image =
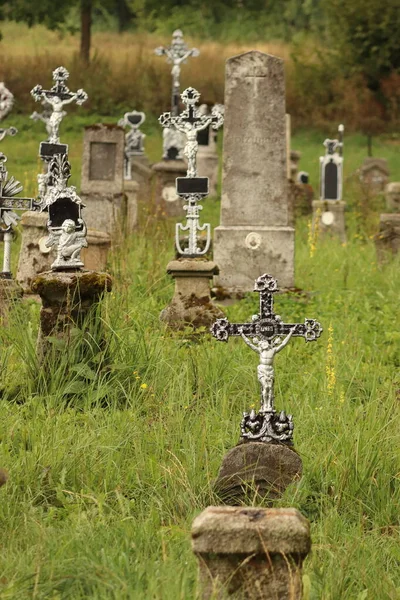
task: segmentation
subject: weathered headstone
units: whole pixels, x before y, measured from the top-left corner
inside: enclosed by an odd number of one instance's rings
[[[283,411],[278,414],[275,408],[274,391],[274,358],[288,343],[291,337],[303,337],[306,342],[316,341],[323,331],[320,325],[315,319],[305,319],[304,324],[296,323],[284,323],[279,315],[275,314],[273,306],[273,294],[278,293],[277,281],[272,276],[265,274],[256,279],[254,288],[260,295],[260,305],[259,314],[253,315],[251,323],[231,323],[226,319],[219,319],[212,325],[211,332],[217,340],[227,342],[231,336],[240,336],[251,349],[259,355],[259,363],[257,373],[261,388],[261,406],[259,411],[244,412],[241,424],[241,444],[225,456],[215,487],[221,499],[229,503],[241,502],[248,497],[249,489],[253,488],[260,496],[273,499],[280,495],[287,485],[301,476],[301,461],[297,454],[287,446],[293,445],[293,419]],[[257,452],[256,448],[246,446],[248,442],[255,443],[278,444],[275,449]]]
[[[229,59],[226,64],[225,111],[221,215],[220,226],[215,229],[214,240],[214,259],[221,269],[215,284],[230,291],[252,291],[255,279],[266,270],[279,276],[283,287],[294,286],[294,229],[288,226],[290,212],[288,190],[286,156],[285,99],[284,67],[282,59],[257,51],[251,51]]]
[[[186,134],[186,143],[183,151],[188,161],[186,177],[176,178],[176,194],[186,202],[184,208],[187,213],[185,226],[180,223],[176,225],[175,245],[179,258],[170,262],[167,266],[167,271],[175,280],[175,292],[171,302],[161,313],[160,317],[170,328],[179,329],[189,325],[196,329],[210,326],[218,317],[223,315],[222,311],[211,302],[209,282],[218,271],[217,265],[206,258],[211,240],[210,224],[200,225],[199,212],[202,208],[198,203],[209,194],[209,181],[207,177],[197,177],[198,133],[211,126],[215,131],[223,124],[223,115],[215,107],[210,115],[201,114],[196,106],[200,94],[193,88],[187,88],[181,96],[186,108],[179,116],[173,116],[169,113],[164,113],[159,120],[163,127],[173,127]],[[204,245],[200,244],[199,234],[205,233]],[[187,239],[183,240],[181,238],[187,231]]]
[[[338,139],[327,139],[324,141],[325,151],[325,155],[320,157],[320,200],[315,200],[312,202],[313,212],[313,228],[318,228],[321,233],[328,233],[332,235],[337,236],[344,242],[346,240],[345,217],[344,218],[345,204],[342,199],[343,193],[343,139],[344,125],[339,125],[338,130],[339,134]]]
[[[137,196],[138,184],[132,180],[126,185],[124,181],[124,160],[125,138],[123,128],[114,125],[99,124],[85,127],[83,149],[81,183],[81,196],[86,206],[86,218],[89,229],[99,231],[107,234],[114,240],[125,233],[130,233],[137,225]],[[131,220],[128,222],[128,214]]]
[[[198,559],[202,600],[220,599],[228,597],[249,600],[302,600],[302,564],[311,548],[310,526],[308,521],[298,510],[291,508],[274,509],[250,507],[219,507],[209,506],[194,521],[192,527],[192,549]]]
[[[375,236],[375,243],[377,252],[378,262],[382,264],[400,252],[400,213],[387,213],[380,215],[379,231]]]
[[[367,195],[375,195],[383,192],[389,180],[390,173],[386,159],[371,157],[366,157],[359,171],[359,177],[362,188]]]
[[[400,213],[400,182],[391,182],[386,185],[385,191],[386,207],[389,211]]]

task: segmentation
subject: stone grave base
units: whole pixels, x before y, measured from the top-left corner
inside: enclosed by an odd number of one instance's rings
[[[51,336],[67,342],[72,328],[81,328],[92,314],[94,330],[96,325],[96,313],[92,312],[94,305],[100,301],[104,293],[112,289],[112,280],[108,274],[94,271],[74,271],[56,272],[50,271],[40,275],[32,282],[32,291],[40,295],[42,302],[42,306],[40,314],[40,328],[38,342],[38,353],[40,362],[44,362],[52,353],[54,346],[47,338]],[[94,341],[91,337],[91,344],[84,344],[84,352],[88,351]],[[98,352],[98,348],[94,348],[93,352]],[[64,352],[60,350],[60,355]]]
[[[89,229],[87,235],[88,247],[81,250],[81,256],[85,266],[85,269],[92,271],[103,271],[106,269],[108,254],[111,247],[111,237],[107,234],[103,232]]]
[[[342,201],[327,201],[315,200],[312,202],[313,214],[313,229],[318,228],[319,233],[325,235],[329,235],[333,237],[338,237],[342,242],[346,242],[345,213],[345,203]]]
[[[253,500],[256,494],[263,499],[267,498],[272,501],[280,498],[289,484],[300,479],[302,474],[302,462],[300,457],[294,450],[283,444],[274,444],[259,442],[242,442],[227,452],[223,460],[217,479],[214,484],[214,490],[220,499],[225,503],[233,505],[239,505]]]
[[[48,220],[48,213],[42,213],[29,211],[22,214],[21,220],[22,236],[16,279],[23,289],[25,293],[31,293],[31,284],[34,278],[41,273],[49,270],[56,257],[56,253],[54,248],[46,248],[45,241],[48,237],[48,233],[46,225]]]
[[[386,207],[389,211],[400,212],[400,182],[391,182],[386,185],[385,192]]]
[[[185,215],[183,207],[186,202],[176,194],[176,186],[175,181],[177,177],[185,177],[187,172],[187,164],[182,160],[163,160],[151,166],[155,174],[154,189],[154,202],[156,214],[160,216],[167,216],[180,217]]]
[[[199,177],[209,177],[209,196],[213,197],[217,196],[218,173],[219,165],[219,159],[217,154],[208,150],[200,150],[205,147],[199,146],[197,157],[197,171]]]
[[[220,272],[215,279],[215,286],[233,294],[254,291],[254,282],[262,273],[267,272],[278,279],[281,288],[294,287],[294,229],[290,227],[226,226],[218,226],[214,231],[214,260],[218,265]]]
[[[182,258],[177,260],[170,261],[167,266],[167,271],[175,280],[175,289],[172,301],[160,314],[160,319],[173,329],[180,330],[187,326],[191,326],[195,329],[202,327],[209,328],[215,320],[224,316],[220,308],[212,303],[210,295],[210,281],[218,271],[217,265],[213,262],[203,259]]]
[[[394,213],[392,214],[380,214],[380,220],[379,231],[375,236],[375,244],[379,263],[382,263],[394,256],[400,251],[400,213]]]
[[[138,221],[138,203],[139,183],[133,180],[124,180],[124,190],[126,198],[125,217],[125,222],[124,231],[126,235],[131,235],[137,227]]]
[[[21,286],[13,279],[6,279],[0,278],[0,324],[5,325],[7,321],[7,318],[9,311],[16,302],[22,298],[23,294],[23,290]]]
[[[202,600],[221,600],[228,597],[240,600],[302,600],[302,564],[311,548],[309,521],[293,508],[272,509],[249,507],[219,507],[209,506],[192,523],[192,548],[199,562],[201,593]]]

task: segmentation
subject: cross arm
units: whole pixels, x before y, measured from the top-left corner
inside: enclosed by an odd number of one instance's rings
[[[0,197],[0,211],[9,210],[33,210],[35,211],[40,210],[40,204],[32,198],[28,198],[18,197],[8,198]]]
[[[247,336],[255,336],[256,332],[255,323],[230,323],[227,319],[223,318],[224,319],[217,319],[211,328],[211,332],[214,337],[219,341],[227,342],[230,336],[241,336],[243,332],[243,334]]]

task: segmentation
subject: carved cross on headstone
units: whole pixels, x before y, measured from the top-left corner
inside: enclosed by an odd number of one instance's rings
[[[321,184],[320,195],[321,200],[331,200],[336,201],[342,199],[343,169],[343,138],[344,126],[340,124],[338,128],[339,134],[339,139],[326,139],[323,144],[326,150],[325,156],[320,157],[320,180]]]
[[[267,442],[276,441],[292,444],[293,424],[291,415],[286,416],[283,410],[278,416],[274,407],[274,373],[273,362],[276,354],[285,347],[291,337],[303,337],[306,342],[315,341],[322,333],[321,325],[314,319],[305,319],[305,323],[284,323],[279,315],[275,314],[273,304],[273,294],[279,291],[276,279],[265,273],[256,280],[254,290],[260,293],[260,305],[259,314],[253,315],[251,323],[231,323],[226,319],[218,319],[211,328],[211,333],[217,340],[227,342],[230,336],[241,336],[249,347],[260,355],[260,362],[257,370],[261,388],[261,407],[259,412],[244,413],[241,425],[242,438]]]
[[[171,73],[172,77],[172,88],[171,111],[175,117],[179,114],[180,77],[181,64],[185,62],[190,57],[196,57],[200,54],[199,50],[195,48],[189,49],[187,45],[184,41],[182,31],[178,29],[173,32],[172,37],[172,42],[170,47],[159,47],[155,49],[155,53],[160,56],[166,55],[168,62],[173,64]]]
[[[33,198],[14,197],[23,190],[23,186],[13,177],[8,178],[8,173],[6,167],[7,158],[4,154],[0,152],[0,230],[3,236],[4,246],[3,267],[0,273],[0,278],[7,279],[11,279],[11,246],[13,238],[13,226],[17,225],[19,218],[14,212],[16,210],[38,210],[39,207]]]
[[[71,92],[65,83],[69,76],[68,71],[63,67],[59,67],[53,71],[53,79],[55,83],[50,90],[44,90],[41,85],[37,85],[31,90],[31,94],[36,101],[41,101],[45,100],[51,107],[52,111],[48,121],[49,145],[55,144],[58,145],[60,141],[59,136],[59,127],[62,120],[66,113],[63,110],[64,105],[68,104],[74,101],[79,105],[83,104],[88,98],[86,92],[80,88],[75,92]],[[60,152],[54,151],[53,154],[59,154]]]
[[[198,109],[196,105],[200,97],[199,91],[189,86],[181,95],[182,101],[186,105],[186,109],[178,116],[174,116],[169,112],[163,113],[159,118],[159,122],[164,128],[168,128],[172,127],[186,135],[187,141],[183,152],[188,161],[187,178],[193,178],[197,177],[196,159],[198,149],[197,132],[204,129],[210,125],[216,130],[223,125],[224,118],[218,107],[214,107],[210,115],[199,114]]]

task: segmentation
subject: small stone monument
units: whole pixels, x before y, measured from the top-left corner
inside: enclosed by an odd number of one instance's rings
[[[144,140],[146,136],[140,129],[141,125],[146,121],[145,113],[133,110],[124,114],[123,118],[119,120],[118,125],[125,128],[129,128],[125,136],[125,174],[125,182],[132,180],[139,184],[139,194],[140,198],[147,198],[150,194],[150,182],[152,173],[149,161],[144,150]]]
[[[124,180],[125,138],[123,129],[115,125],[97,124],[85,128],[84,136],[81,179],[81,197],[87,207],[87,221],[90,232],[102,233],[109,236],[108,246],[117,241],[134,230],[137,224],[137,195],[139,184],[133,180]],[[104,264],[98,267],[105,268]],[[105,241],[101,244],[104,248]]]
[[[9,177],[6,166],[7,158],[4,154],[0,152],[0,232],[4,246],[2,271],[0,273],[0,319],[5,319],[10,305],[16,300],[22,296],[23,290],[12,277],[11,268],[11,255],[12,243],[14,236],[14,227],[17,225],[20,218],[14,211],[27,210],[35,210],[39,209],[33,198],[25,198],[17,196],[24,188],[14,177]]]
[[[366,157],[359,171],[359,177],[362,189],[366,195],[373,196],[383,192],[389,180],[390,174],[387,161],[386,159],[371,157]]]
[[[398,254],[400,250],[400,182],[393,182],[386,185],[385,191],[386,205],[388,212],[380,215],[379,231],[375,236],[375,242],[377,253],[379,263],[383,263],[387,260]]]
[[[338,131],[339,134],[338,139],[326,139],[323,144],[325,147],[325,155],[320,157],[320,200],[315,200],[312,202],[313,212],[313,228],[318,227],[321,232],[337,236],[344,242],[346,241],[345,218],[344,214],[345,210],[345,204],[342,199],[343,189],[343,138],[344,126],[339,124]]]
[[[42,302],[38,348],[40,361],[44,362],[51,355],[53,346],[47,337],[54,336],[68,341],[71,327],[82,327],[84,322],[90,319],[92,307],[99,301],[104,292],[111,290],[111,279],[109,275],[93,271],[84,271],[80,254],[82,249],[87,246],[87,228],[82,216],[83,203],[77,194],[75,187],[67,185],[70,174],[70,165],[65,154],[55,154],[49,164],[49,172],[52,182],[41,202],[40,210],[48,212],[48,238],[44,244],[49,247],[55,246],[56,257],[51,266],[51,271],[40,274],[32,283],[32,291],[40,295]]]
[[[393,212],[400,213],[400,182],[391,182],[386,185],[385,192],[386,207],[388,211]]]
[[[177,223],[175,242],[179,258],[170,262],[167,266],[167,271],[175,280],[175,292],[171,303],[161,312],[160,319],[174,329],[180,329],[190,324],[193,328],[208,327],[219,316],[223,315],[222,311],[211,302],[210,293],[210,280],[218,271],[217,265],[205,257],[210,247],[211,237],[210,224],[199,225],[199,212],[202,207],[197,203],[207,196],[209,191],[209,182],[207,177],[198,177],[196,160],[198,148],[197,133],[211,125],[216,130],[223,124],[223,115],[215,108],[210,115],[200,115],[196,105],[200,95],[194,88],[188,88],[182,94],[182,99],[187,108],[178,116],[173,116],[169,113],[164,113],[159,120],[163,127],[174,127],[186,134],[187,139],[183,152],[189,162],[186,177],[176,178],[176,194],[186,202],[184,208],[187,213],[185,225]],[[204,246],[200,241],[198,233],[205,233]],[[188,239],[181,242],[181,234],[188,232]]]
[[[184,177],[186,172],[186,165],[183,159],[183,150],[185,143],[185,136],[182,132],[173,127],[163,129],[163,159],[152,166],[155,176],[155,188],[154,193],[157,213],[166,216],[180,216],[184,215],[183,203],[175,189],[175,178]],[[174,118],[179,115],[180,91],[180,79],[181,65],[185,63],[189,57],[195,57],[199,55],[199,50],[195,48],[189,49],[183,38],[182,31],[178,29],[172,33],[172,44],[168,47],[159,47],[154,50],[157,55],[167,57],[167,62],[172,64],[171,76],[172,80],[171,114]]]
[[[217,196],[218,175],[219,167],[219,160],[217,150],[217,132],[212,129],[211,124],[203,130],[198,132],[197,137],[198,143],[199,145],[197,159],[197,167],[200,175],[209,178],[210,195],[213,197]],[[207,104],[202,104],[199,108],[199,114],[208,115],[209,111]],[[218,112],[222,114],[224,113],[224,107],[221,105],[216,105]]]
[[[286,131],[284,65],[282,59],[257,51],[251,51],[228,59],[226,65],[224,141],[223,146],[223,169],[220,225],[214,231],[214,258],[220,269],[220,274],[215,280],[216,285],[231,293],[252,291],[255,278],[267,269],[275,276],[279,273],[283,287],[292,287],[294,283],[294,229],[289,226],[290,211],[286,159]]]
[[[300,512],[292,508],[273,509],[250,507],[221,507],[209,506],[192,523],[192,549],[198,560],[202,600],[220,599],[229,597],[248,600],[302,600],[302,564],[311,549],[311,542],[309,522]]]
[[[286,415],[285,411],[276,413],[274,395],[274,358],[288,343],[291,337],[303,337],[306,342],[315,341],[321,335],[322,329],[319,323],[313,319],[305,319],[304,324],[296,323],[284,323],[280,316],[276,315],[273,308],[273,294],[279,291],[276,279],[269,275],[265,274],[256,279],[254,290],[260,294],[260,309],[258,314],[253,315],[251,323],[232,324],[226,319],[218,319],[211,328],[211,333],[217,340],[225,342],[232,336],[240,336],[251,349],[259,355],[259,364],[257,373],[261,388],[261,406],[259,411],[244,412],[241,424],[241,442],[225,456],[214,488],[222,500],[228,503],[239,503],[246,499],[250,489],[255,487],[258,494],[271,500],[281,496],[287,485],[301,476],[303,463],[297,453],[289,447],[293,445],[293,421],[291,415]]]
[[[85,91],[81,89],[71,93],[65,82],[69,79],[69,72],[62,66],[53,71],[53,86],[48,90],[44,90],[39,84],[31,90],[31,94],[36,101],[41,103],[44,108],[42,113],[35,112],[30,116],[34,120],[41,120],[45,125],[48,138],[40,143],[39,150],[39,155],[43,162],[43,172],[38,175],[38,200],[39,204],[43,201],[48,189],[53,183],[47,167],[55,155],[68,155],[68,145],[60,142],[59,129],[63,118],[67,113],[63,110],[64,106],[73,102],[82,105],[88,97]],[[40,273],[48,270],[55,257],[53,250],[45,245],[47,215],[43,212],[36,213],[31,211],[23,214],[21,219],[22,233],[21,249],[17,272],[17,280],[26,293],[30,293],[32,280]]]

